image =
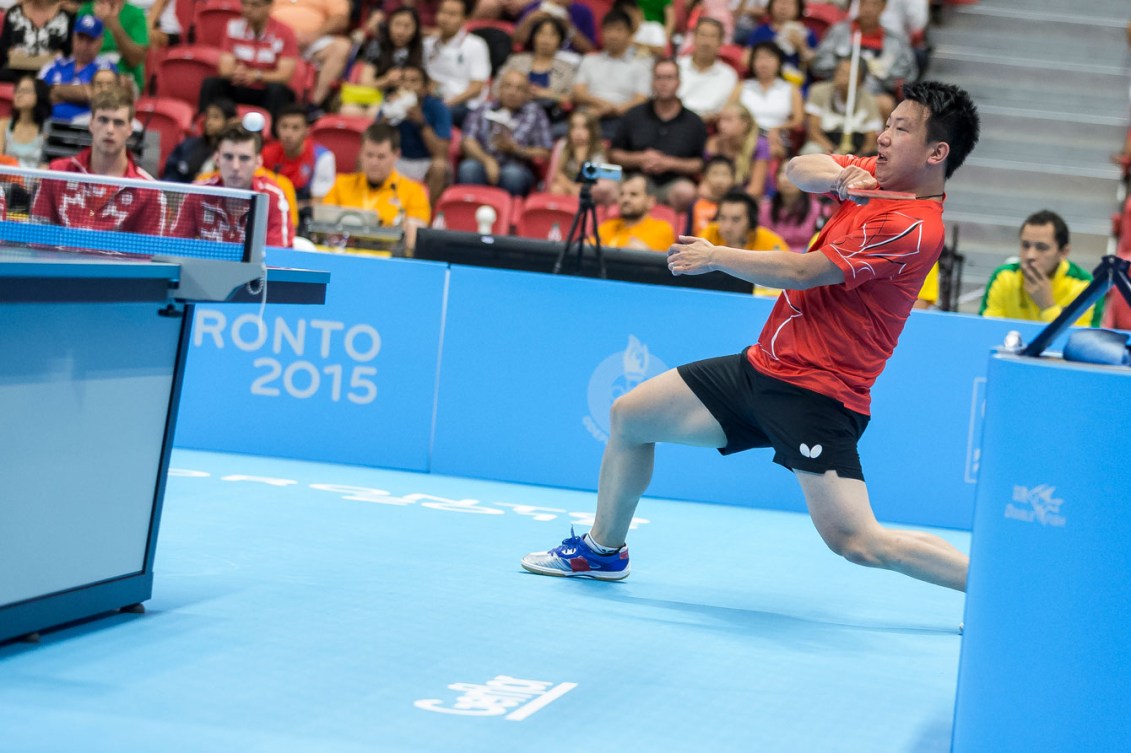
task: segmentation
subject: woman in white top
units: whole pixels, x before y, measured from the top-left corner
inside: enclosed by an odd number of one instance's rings
[[[789,152],[789,134],[804,124],[804,110],[802,97],[798,88],[785,80],[782,76],[784,54],[775,43],[768,41],[757,44],[752,48],[747,79],[737,85],[730,98],[730,102],[739,102],[748,109],[768,137],[773,155],[783,159]]]
[[[33,76],[29,74],[19,79],[14,89],[11,118],[0,119],[0,154],[18,159],[20,167],[32,169],[40,167],[43,163],[43,145],[44,141],[43,126],[49,116],[51,109],[47,88]]]

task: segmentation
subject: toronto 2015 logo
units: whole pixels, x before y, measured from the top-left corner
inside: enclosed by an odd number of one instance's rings
[[[583,424],[593,437],[600,442],[607,442],[609,434],[609,411],[615,399],[626,393],[645,380],[662,373],[668,369],[665,363],[650,353],[648,347],[633,335],[629,335],[627,346],[625,350],[611,354],[596,367],[589,381],[588,390],[588,404],[589,414],[583,418]]]
[[[1054,496],[1056,488],[1045,483],[1033,487],[1015,485],[1013,489],[1013,500],[1006,506],[1004,515],[1006,518],[1053,527],[1064,527],[1067,519],[1060,513],[1064,500]]]

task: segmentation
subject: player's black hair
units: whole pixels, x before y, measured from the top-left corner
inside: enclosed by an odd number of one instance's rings
[[[927,124],[927,141],[938,141],[947,143],[950,149],[946,164],[945,178],[949,178],[963,163],[978,141],[980,133],[980,119],[977,109],[968,93],[957,86],[933,81],[924,81],[905,85],[903,92],[904,100],[915,102],[926,108],[930,114]]]
[[[740,203],[744,205],[747,213],[748,225],[748,232],[757,229],[759,225],[759,206],[756,199],[744,191],[736,189],[728,192],[719,200],[718,205],[720,207],[724,204]]]
[[[1027,225],[1042,226],[1051,224],[1054,229],[1054,235],[1058,248],[1062,248],[1068,245],[1070,241],[1070,236],[1068,226],[1062,217],[1058,214],[1050,210],[1042,209],[1029,216],[1023,223],[1022,228]]]

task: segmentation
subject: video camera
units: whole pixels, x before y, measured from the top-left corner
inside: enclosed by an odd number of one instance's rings
[[[578,173],[577,182],[589,184],[593,184],[600,180],[610,180],[618,182],[622,179],[623,173],[623,168],[619,165],[604,163],[595,163],[587,161],[582,164]]]

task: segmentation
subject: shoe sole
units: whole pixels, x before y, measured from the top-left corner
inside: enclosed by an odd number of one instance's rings
[[[615,572],[597,571],[566,572],[559,570],[548,568],[543,568],[523,562],[520,562],[521,566],[527,571],[535,574],[559,577],[586,577],[601,580],[621,580],[628,577],[630,571],[628,566],[622,571]]]

